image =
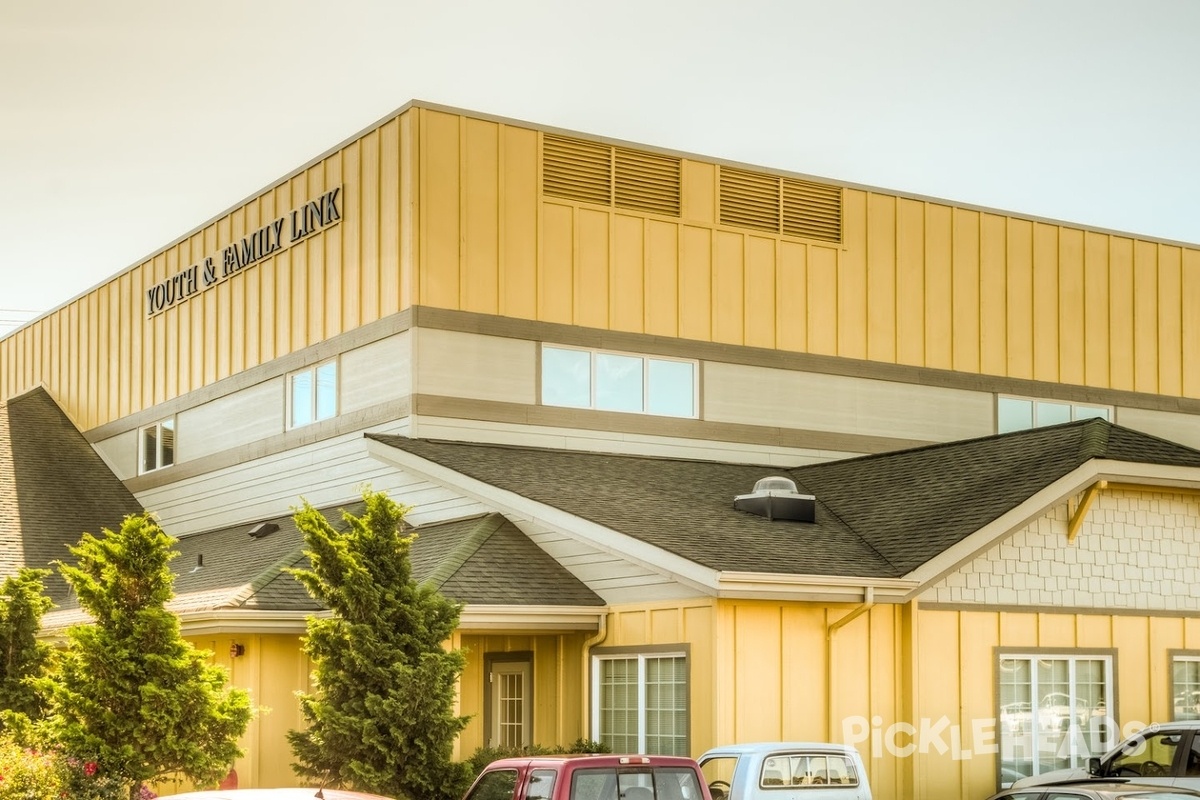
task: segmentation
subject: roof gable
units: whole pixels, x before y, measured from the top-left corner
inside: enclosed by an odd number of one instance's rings
[[[1200,468],[1200,452],[1098,419],[793,468],[458,442],[419,440],[396,435],[368,434],[369,438],[497,488],[525,497],[630,536],[718,571],[900,579],[1091,460]],[[793,477],[802,491],[817,496],[815,523],[775,522],[733,509],[733,497],[750,491],[757,479],[778,473]]]

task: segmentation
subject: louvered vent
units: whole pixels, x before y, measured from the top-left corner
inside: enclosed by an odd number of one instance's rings
[[[841,217],[842,195],[840,187],[784,178],[782,197],[782,230],[784,234],[818,239],[833,242],[841,242]]]
[[[543,140],[543,194],[577,201],[619,207],[678,217],[681,206],[681,168],[680,159],[547,134]]]
[[[545,135],[543,149],[543,193],[550,195],[585,202],[609,205],[612,201],[612,148],[605,145],[550,135]]]
[[[722,168],[720,176],[721,206],[721,223],[779,233],[779,178],[728,168]]]
[[[722,167],[720,177],[720,211],[722,224],[835,242],[841,241],[841,191],[839,187],[779,177]]]
[[[681,181],[680,160],[636,151],[616,148],[616,171],[615,204],[619,207],[678,217],[680,213]]]

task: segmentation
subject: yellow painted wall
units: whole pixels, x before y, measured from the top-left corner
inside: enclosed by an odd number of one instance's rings
[[[277,634],[244,634],[234,637],[223,635],[187,638],[196,648],[212,652],[212,661],[225,669],[229,675],[231,685],[248,691],[255,714],[240,745],[245,754],[234,764],[240,788],[296,786],[297,780],[291,767],[292,755],[286,739],[287,731],[301,727],[303,723],[295,692],[310,690],[310,662],[301,650],[298,636]],[[185,780],[167,780],[153,787],[158,794],[198,789]],[[236,659],[230,656],[230,646],[235,642],[244,646],[244,654]]]
[[[874,718],[894,718],[907,712],[906,670],[903,666],[908,651],[904,643],[903,606],[878,605],[829,635],[829,626],[853,610],[856,606],[732,600],[719,602],[714,645],[717,693],[712,699],[717,720],[710,745],[754,741],[843,741],[849,725],[869,729]],[[904,798],[908,777],[903,764],[885,754],[876,759],[867,744],[859,744],[876,796]]]
[[[415,304],[615,330],[1177,396],[1200,397],[1200,317],[1182,311],[1200,304],[1200,248],[1159,243],[857,188],[843,189],[843,243],[837,244],[768,234],[719,224],[719,166],[699,159],[682,159],[682,211],[678,219],[540,195],[540,132],[530,127],[417,106],[384,123],[133,268],[0,341],[0,397],[10,397],[43,382],[85,430],[190,391]],[[336,185],[342,188],[342,222],[153,317],[145,315],[145,290]]]
[[[716,645],[715,609],[712,600],[701,599],[682,603],[663,602],[634,607],[617,607],[610,613],[605,637],[596,647],[610,647],[689,644],[690,708],[690,745],[694,757],[716,744],[717,720],[727,699],[726,687],[720,683],[718,662],[723,657]],[[585,705],[589,703],[590,686],[573,701]]]
[[[582,708],[576,699],[582,696],[582,648],[587,635],[580,633],[565,634],[464,634],[458,637],[457,645],[466,649],[468,661],[460,682],[460,712],[472,717],[458,741],[458,756],[465,759],[485,743],[485,686],[487,679],[485,660],[488,654],[526,651],[533,654],[533,688],[534,708],[532,743],[548,747],[569,744],[584,735]]]
[[[1115,649],[1116,720],[1123,730],[1128,724],[1168,720],[1173,716],[1169,649],[1200,649],[1200,620],[1180,617],[1116,616],[1014,612],[921,610],[914,625],[921,666],[917,673],[915,718],[938,719],[944,715],[962,731],[962,747],[972,750],[972,720],[996,720],[1000,713],[996,705],[995,647],[1072,649],[1077,648]],[[952,753],[940,754],[933,748],[928,754],[915,753],[916,797],[983,797],[996,789],[997,755],[972,751],[971,756],[955,760]]]

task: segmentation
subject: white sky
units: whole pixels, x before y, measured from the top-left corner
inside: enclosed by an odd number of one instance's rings
[[[47,311],[100,283],[414,98],[656,146],[1162,238],[1200,243],[1200,3],[1195,0],[616,0],[336,0],[0,0],[0,335],[16,319]]]

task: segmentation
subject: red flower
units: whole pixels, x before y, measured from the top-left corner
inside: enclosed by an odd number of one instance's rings
[[[88,761],[84,766],[84,773],[88,776],[92,776],[96,773],[97,769],[97,763],[93,761]]]

